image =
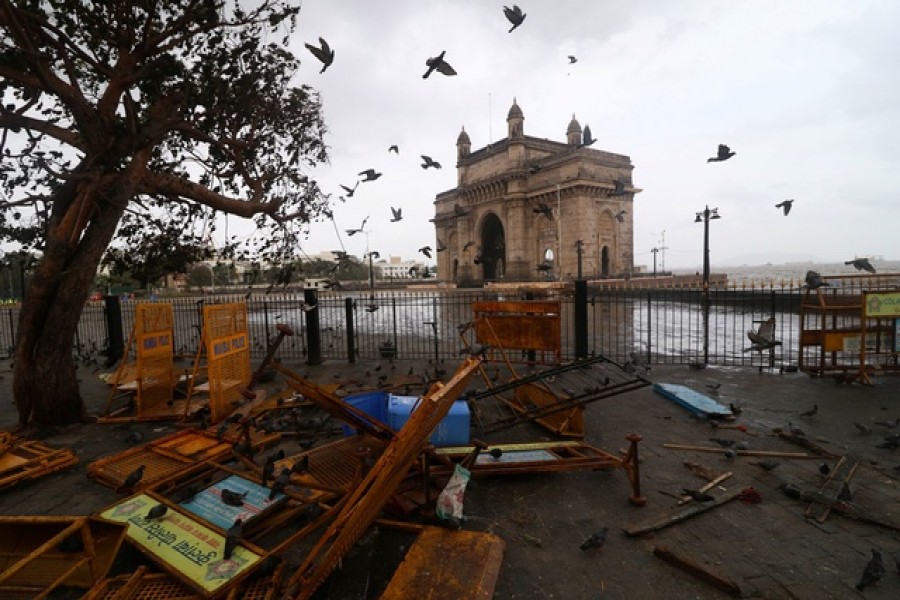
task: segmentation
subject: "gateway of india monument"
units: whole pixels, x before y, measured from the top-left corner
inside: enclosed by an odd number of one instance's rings
[[[494,281],[571,280],[579,275],[579,252],[583,279],[631,276],[633,268],[633,198],[641,190],[633,187],[630,157],[593,148],[587,126],[584,131],[574,116],[566,129],[566,143],[524,135],[524,113],[514,99],[507,116],[508,137],[472,152],[470,138],[463,128],[457,139],[457,187],[436,195],[434,221],[438,243],[437,276],[440,281],[475,286]]]

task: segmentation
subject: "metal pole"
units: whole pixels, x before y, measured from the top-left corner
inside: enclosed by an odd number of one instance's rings
[[[580,280],[582,279],[582,265],[583,245],[583,241],[580,239],[576,241],[577,261],[577,279]]]
[[[558,247],[557,264],[558,272],[557,270],[558,281],[562,281],[562,255],[561,251],[562,247],[561,218],[561,200],[560,185],[557,184],[557,228]]]
[[[587,282],[580,278],[575,281],[574,293],[575,305],[574,303],[575,353],[576,359],[586,359],[588,355],[588,341],[587,298]]]
[[[709,209],[707,205],[703,212],[704,230],[704,251],[703,274],[703,325],[704,333],[703,346],[704,364],[708,364],[709,360],[709,261]]]
[[[348,362],[351,363],[355,363],[355,358],[356,354],[355,347],[354,319],[353,308],[353,298],[345,298],[345,310],[346,330],[347,340]]]
[[[304,302],[309,305],[318,307],[316,309],[305,312],[306,322],[307,348],[308,346],[307,365],[318,365],[322,363],[321,340],[321,334],[319,324],[319,316],[322,309],[319,303],[316,288],[306,288],[304,291]]]

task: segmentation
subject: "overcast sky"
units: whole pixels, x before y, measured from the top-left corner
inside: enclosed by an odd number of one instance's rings
[[[894,0],[810,1],[524,0],[519,5],[528,17],[512,34],[501,3],[482,0],[421,1],[304,0],[293,49],[303,62],[297,78],[321,91],[331,162],[311,173],[336,202],[334,213],[341,240],[330,223],[315,224],[302,250],[310,254],[344,247],[356,256],[365,252],[366,236],[347,237],[343,230],[358,226],[367,215],[370,249],[414,259],[419,247],[436,244],[433,223],[435,195],[456,186],[455,141],[462,125],[470,135],[473,151],[506,136],[506,114],[515,96],[524,113],[524,134],[563,142],[572,114],[599,139],[594,148],[631,156],[634,186],[644,189],[634,200],[634,263],[652,266],[652,248],[665,242],[666,268],[701,269],[703,226],[693,219],[705,206],[718,207],[722,218],[709,224],[712,270],[729,265],[803,260],[836,261],[873,254],[900,259],[900,204],[897,197],[900,138],[899,3]],[[321,65],[302,45],[323,36],[336,52],[333,66],[319,75]],[[427,58],[442,52],[459,75],[422,78]],[[359,172],[370,167],[384,173],[378,181],[360,184],[354,197],[341,204],[339,184],[353,186]],[[706,163],[722,142],[737,153],[725,163]],[[443,164],[442,171],[420,169],[421,153]],[[773,205],[788,197],[796,200],[787,218]],[[390,224],[390,206],[403,207],[403,221]],[[391,144],[400,146],[399,156],[386,151]],[[230,228],[242,226],[231,216]],[[570,66],[567,55],[579,58]]]

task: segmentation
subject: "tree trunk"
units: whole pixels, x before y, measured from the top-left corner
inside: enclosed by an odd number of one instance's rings
[[[61,186],[53,195],[53,213],[48,222],[43,255],[30,280],[20,314],[15,350],[13,391],[21,428],[69,424],[84,420],[88,416],[79,390],[73,353],[75,333],[101,258],[109,244],[124,210],[125,202],[114,202],[113,197],[122,197],[106,187],[82,183]]]

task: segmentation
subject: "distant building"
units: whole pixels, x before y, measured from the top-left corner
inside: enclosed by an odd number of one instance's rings
[[[402,260],[401,257],[391,256],[388,261],[382,260],[378,261],[373,264],[377,277],[384,279],[416,279],[421,278],[424,273],[426,266],[424,262],[412,260]]]
[[[457,139],[458,187],[436,195],[434,223],[439,246],[444,243],[446,250],[436,254],[438,280],[474,284],[503,279],[512,280],[569,279],[578,275],[578,256],[576,245],[580,240],[583,277],[590,278],[631,275],[633,268],[633,198],[640,190],[631,183],[633,166],[629,157],[584,146],[583,129],[574,115],[568,125],[565,143],[523,135],[524,114],[514,99],[507,116],[508,137],[472,152],[470,138],[463,128]]]

